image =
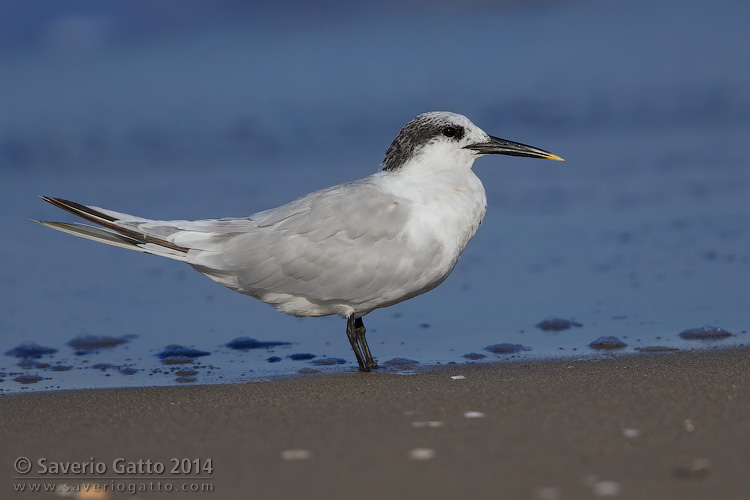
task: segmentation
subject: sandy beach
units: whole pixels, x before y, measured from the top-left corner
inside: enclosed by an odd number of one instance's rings
[[[750,490],[748,424],[750,418],[750,352],[748,348],[624,356],[617,358],[442,366],[416,375],[366,374],[316,375],[238,385],[68,391],[3,396],[0,402],[5,499],[22,483],[99,483],[116,493],[94,498],[169,498],[168,488],[213,488],[213,492],[194,493],[192,498],[253,499],[292,498],[526,498],[543,500],[581,498],[745,498]],[[108,469],[54,479],[49,464],[71,462],[101,464]],[[28,457],[31,471],[23,475],[11,469],[19,457]],[[183,458],[191,462],[185,470],[200,479],[169,472]],[[55,494],[26,492],[18,498],[50,498]],[[162,491],[116,492],[130,485]],[[116,463],[132,464],[130,472],[116,471]],[[147,468],[158,462],[166,466],[162,474]],[[194,470],[203,468],[209,458],[212,471]]]

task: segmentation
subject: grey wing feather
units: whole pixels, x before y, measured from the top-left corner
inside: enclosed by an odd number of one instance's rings
[[[354,305],[374,300],[385,302],[403,298],[411,289],[423,291],[426,284],[424,274],[437,259],[438,249],[417,252],[409,250],[403,231],[409,217],[408,205],[381,192],[366,182],[360,181],[317,192],[282,207],[251,216],[256,225],[244,232],[225,235],[225,239],[211,249],[189,252],[188,261],[201,272],[227,286],[262,299],[264,295],[277,293],[303,297],[313,302],[345,301]],[[180,246],[186,243],[181,237],[173,241]]]

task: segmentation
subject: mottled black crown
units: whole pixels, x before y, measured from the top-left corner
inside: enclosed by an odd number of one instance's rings
[[[398,134],[386,152],[382,169],[386,171],[397,171],[423,147],[438,137],[442,136],[452,140],[460,141],[466,132],[464,126],[451,119],[451,113],[432,112],[419,115],[404,126]]]

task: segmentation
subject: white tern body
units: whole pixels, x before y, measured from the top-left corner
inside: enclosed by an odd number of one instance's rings
[[[270,304],[282,312],[297,316],[338,315],[348,319],[347,331],[362,371],[376,366],[365,341],[362,317],[376,308],[389,306],[433,289],[451,273],[468,241],[474,236],[484,216],[487,202],[484,187],[471,168],[477,156],[495,153],[553,159],[561,159],[546,151],[489,136],[462,115],[435,111],[418,116],[404,127],[389,149],[381,170],[363,179],[317,191],[285,205],[245,217],[191,221],[146,219],[97,207],[83,205],[56,198],[43,199],[105,228],[99,228],[80,224],[41,222],[49,227],[108,244],[183,261],[220,284]],[[360,343],[364,357],[356,350]]]

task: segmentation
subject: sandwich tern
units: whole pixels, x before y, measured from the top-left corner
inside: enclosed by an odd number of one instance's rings
[[[363,316],[376,309],[393,305],[435,288],[451,273],[468,241],[474,236],[484,216],[487,202],[484,187],[472,170],[473,162],[482,155],[501,154],[563,161],[559,156],[537,148],[490,136],[464,116],[446,112],[429,112],[418,116],[405,125],[389,147],[379,171],[363,179],[316,191],[282,206],[245,217],[197,220],[153,220],[51,197],[41,199],[97,225],[42,221],[36,221],[53,229],[107,244],[185,262],[217,283],[270,304],[283,313],[303,317],[338,315],[347,320],[346,333],[362,372],[378,367],[365,339]]]

